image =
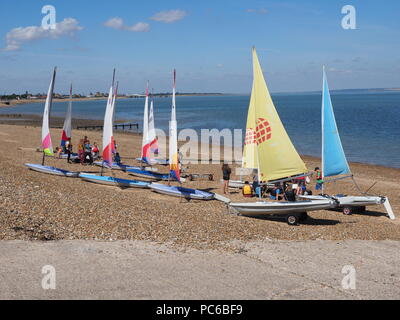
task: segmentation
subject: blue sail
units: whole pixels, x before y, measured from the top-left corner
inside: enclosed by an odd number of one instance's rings
[[[323,74],[323,83],[322,106],[322,168],[324,177],[334,176],[343,174],[350,173],[350,169],[342,146],[334,114],[326,76],[324,69]]]

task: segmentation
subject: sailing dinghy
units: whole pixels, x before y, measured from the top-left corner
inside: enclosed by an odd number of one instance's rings
[[[87,181],[93,182],[95,183],[111,185],[123,187],[140,187],[147,188],[149,183],[135,180],[122,179],[103,175],[103,168],[112,168],[113,164],[112,160],[112,156],[113,152],[115,152],[113,131],[112,129],[113,123],[115,106],[115,102],[117,95],[117,87],[114,87],[115,69],[114,69],[112,85],[111,86],[109,92],[104,120],[103,131],[103,138],[102,155],[103,161],[101,165],[101,176],[83,173],[78,176]]]
[[[172,96],[171,119],[169,127],[169,167],[170,171],[168,177],[168,183],[171,179],[177,181],[180,183],[186,180],[181,177],[180,173],[178,151],[178,142],[177,144],[178,136],[177,131],[176,108],[176,101],[175,97],[176,87],[176,72],[174,69],[173,78],[173,92]],[[173,186],[153,183],[149,186],[153,191],[171,196],[182,197],[187,199],[208,200],[214,199],[214,194],[200,190],[188,188],[186,188],[179,186]]]
[[[159,159],[151,157],[151,153],[158,154],[158,140],[156,134],[154,120],[154,103],[153,94],[150,104],[150,110],[148,109],[149,91],[149,86],[147,82],[146,93],[143,122],[143,127],[142,148],[141,157],[136,159],[136,160],[152,165],[158,164],[161,165],[167,165],[169,160],[163,159]]]
[[[144,111],[143,131],[142,146],[142,152],[140,160],[142,162],[150,165],[159,164],[157,160],[151,157],[151,150],[158,151],[158,145],[154,127],[153,109],[151,106],[151,110],[150,115],[151,120],[149,123],[148,108],[148,99],[149,95],[148,90],[148,84],[146,90],[146,95]],[[131,168],[126,170],[128,172],[133,175],[151,179],[158,180],[169,181],[171,175],[167,174],[163,174],[149,171],[142,168]],[[151,130],[149,132],[149,126]]]
[[[26,163],[25,166],[32,170],[43,173],[56,175],[70,177],[77,177],[79,173],[61,169],[51,166],[44,166],[45,156],[54,156],[49,126],[50,111],[51,109],[54,86],[56,74],[56,68],[55,66],[49,87],[46,100],[45,105],[42,124],[42,141],[41,145],[43,152],[42,164],[36,164]]]
[[[361,193],[361,191],[355,181],[346,158],[338,130],[336,122],[329,90],[325,69],[323,67],[323,80],[322,103],[321,119],[322,127],[322,171],[324,178],[331,177],[336,177],[329,180],[325,180],[324,183],[341,179],[351,178],[358,189]],[[364,212],[366,206],[384,204],[386,210],[390,219],[395,219],[395,217],[387,197],[381,196],[372,196],[368,195],[356,196],[340,195],[333,196],[338,202],[338,207],[342,210],[344,214],[350,214],[354,212]],[[327,197],[326,195],[305,195],[300,198],[307,199],[323,199]]]
[[[291,180],[293,176],[307,175],[307,168],[294,147],[279,117],[269,93],[257,55],[254,46],[252,51],[253,59],[253,84],[248,113],[243,164],[247,168],[253,168],[258,169],[258,181],[268,182],[280,179],[287,180]],[[290,202],[286,201],[277,202],[273,201],[244,202],[240,203],[231,202],[229,205],[230,210],[237,214],[252,216],[260,216],[272,214],[285,214],[289,224],[297,224],[301,217],[300,213],[305,213],[308,211],[326,209],[331,208],[334,204],[334,200],[330,199],[320,199],[318,200],[307,200]]]
[[[70,90],[70,94],[68,106],[66,114],[64,121],[62,134],[60,147],[64,148],[66,146],[66,142],[70,140],[71,140],[72,136],[72,89],[72,84],[71,82]],[[70,158],[71,160],[75,160],[79,157],[77,153],[71,153]],[[68,155],[69,154],[63,153],[62,153],[60,158],[67,159]]]

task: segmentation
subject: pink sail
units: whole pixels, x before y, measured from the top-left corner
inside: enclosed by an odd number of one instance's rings
[[[146,93],[145,103],[144,110],[143,127],[142,148],[141,157],[142,161],[147,162],[145,163],[151,164],[150,146],[149,135],[149,125],[148,104],[149,92],[148,88],[149,84],[147,82]]]
[[[52,102],[53,93],[54,89],[54,85],[56,74],[56,68],[55,66],[49,87],[46,100],[45,105],[42,124],[42,148],[43,152],[47,155],[52,156],[54,155],[53,150],[50,132],[49,127],[49,119]]]
[[[148,121],[149,124],[148,127],[148,140],[150,144],[150,149],[154,154],[158,154],[158,142],[155,129],[154,120],[154,110],[153,98],[150,104],[149,120]]]
[[[112,165],[112,157],[113,133],[112,129],[113,123],[113,100],[114,100],[113,96],[114,88],[113,89],[114,83],[114,76],[113,78],[113,82],[110,88],[107,103],[105,115],[104,120],[102,148],[103,146],[102,154],[103,160],[105,165],[111,167]],[[114,74],[115,76],[115,69]]]

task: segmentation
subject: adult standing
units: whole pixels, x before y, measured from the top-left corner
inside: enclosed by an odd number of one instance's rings
[[[227,163],[224,163],[222,167],[223,179],[223,190],[224,194],[228,194],[229,192],[229,182],[231,173],[231,169]]]

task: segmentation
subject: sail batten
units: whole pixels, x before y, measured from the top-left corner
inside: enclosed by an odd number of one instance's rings
[[[254,128],[252,139],[257,151],[255,156],[251,159],[252,150],[246,147],[246,166],[251,167],[257,165],[258,169],[259,181],[268,181],[303,174],[307,172],[307,168],[294,147],[282,123],[276,110],[265,81],[255,48],[253,48],[253,86],[251,95],[247,125],[248,128]]]
[[[350,173],[350,169],[344,152],[337,126],[332,104],[327,80],[325,70],[323,70],[323,81],[322,104],[321,120],[322,130],[322,172],[324,177],[328,177]]]

